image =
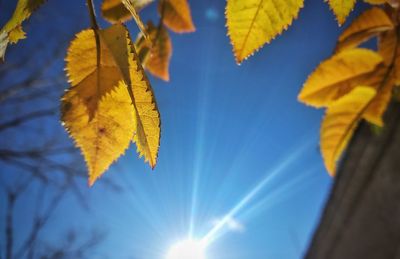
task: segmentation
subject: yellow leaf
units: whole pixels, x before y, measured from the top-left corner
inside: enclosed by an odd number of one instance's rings
[[[153,169],[156,165],[160,140],[160,117],[152,89],[138,58],[128,32],[124,26],[117,24],[106,30],[100,31],[100,34],[107,44],[116,63],[121,72],[122,78],[129,87],[128,92],[132,100],[135,113],[135,133],[133,136],[133,140],[136,144],[139,155],[144,157],[146,162],[148,162]]]
[[[136,143],[138,153],[145,158],[145,161],[149,163],[153,169],[156,165],[160,140],[160,117],[152,89],[139,60],[134,47],[126,30],[122,25],[117,26],[115,25],[110,29],[114,28],[118,32],[109,34],[102,34],[102,37],[107,41],[115,60],[119,67],[124,80],[130,88],[131,99],[134,100],[133,104],[136,116],[136,132],[133,137],[133,141]],[[128,51],[120,46],[120,37],[115,37],[115,34],[122,34],[123,31],[127,34],[128,44]],[[128,58],[122,58],[127,54]]]
[[[149,71],[154,76],[169,82],[169,66],[170,60],[172,53],[172,43],[168,32],[163,25],[155,27],[150,21],[147,26],[147,30],[150,36],[152,43],[152,47],[146,45],[141,37],[139,38],[136,44],[136,48],[139,56],[145,69]]]
[[[133,137],[133,140],[136,144],[138,153],[145,158],[145,161],[149,163],[153,169],[156,165],[160,140],[160,118],[153,92],[141,66],[137,59],[135,59],[136,66],[132,64],[131,72],[133,93],[135,100],[135,104],[137,116],[137,122],[136,133]]]
[[[321,126],[320,146],[325,165],[330,175],[334,176],[336,171],[336,163],[342,153],[346,147],[367,106],[375,95],[376,91],[372,88],[363,86],[358,86],[346,95],[337,100],[328,108],[324,119]]]
[[[96,179],[102,175],[112,162],[125,152],[131,140],[135,141],[140,155],[144,155],[152,168],[155,166],[158,152],[160,133],[160,119],[151,87],[140,65],[128,32],[122,24],[116,24],[107,29],[95,31],[91,30],[82,31],[71,44],[67,56],[67,73],[71,83],[71,87],[62,98],[62,119],[68,131],[84,155],[89,172],[89,184],[92,185]]]
[[[162,18],[163,23],[171,30],[177,33],[186,33],[195,31],[195,27],[192,20],[190,8],[187,0],[160,0],[158,7],[158,11]]]
[[[111,23],[120,22],[124,22],[132,18],[131,14],[129,12],[121,1],[122,0],[104,0],[101,6],[101,11],[104,18],[105,19]]]
[[[382,57],[383,57],[384,63],[388,66],[394,65],[394,71],[395,83],[396,85],[400,84],[400,40],[397,36],[395,30],[391,30],[393,31],[388,31],[381,34],[380,35],[378,43],[378,50]]]
[[[381,8],[373,7],[363,13],[353,21],[350,25],[340,36],[337,44],[336,49],[338,51],[349,48],[353,48],[382,32],[390,30],[394,28],[394,26],[390,19],[387,15]]]
[[[374,99],[371,101],[363,115],[363,118],[367,120],[367,121],[381,127],[384,125],[382,117],[392,97],[392,91],[394,86],[394,82],[395,78],[393,76],[394,73],[390,73],[393,71],[387,71],[387,66],[385,69],[385,74],[380,76],[380,83],[375,86],[377,93]]]
[[[345,21],[350,12],[352,11],[355,5],[356,1],[357,0],[329,0],[329,3],[330,7],[334,13],[339,24],[340,25],[342,25]]]
[[[303,0],[245,0],[228,0],[226,7],[226,15],[228,32],[233,48],[234,55],[237,63],[241,63],[245,59],[259,49],[266,43],[268,43],[290,25],[297,16],[300,9],[303,5]]]
[[[97,112],[92,120],[90,120],[87,112],[86,105],[79,95],[77,89],[72,88],[62,97],[62,120],[69,133],[74,139],[76,144],[81,150],[86,161],[89,173],[89,186],[93,184],[113,162],[121,156],[129,146],[135,127],[135,117],[132,105],[124,83],[122,81],[109,93],[101,99]]]
[[[323,61],[308,78],[303,87],[298,97],[299,101],[315,107],[319,107],[328,106],[337,99],[349,92],[356,86],[362,83],[366,83],[370,84],[370,73],[373,72],[382,61],[382,57],[375,52],[367,49],[355,48],[357,49],[348,49],[334,55],[327,60]]]
[[[22,26],[20,25],[14,28],[14,29],[10,31],[8,37],[9,35],[9,42],[14,44],[18,42],[19,40],[24,39],[26,38],[26,34],[23,30]]]
[[[0,31],[0,59],[4,60],[5,51],[9,42],[13,43],[17,43],[21,39],[25,39],[25,34],[21,26],[24,21],[29,18],[33,11],[35,11],[41,4],[45,2],[45,0],[19,0],[17,4],[16,8],[12,16],[8,22],[4,26]]]
[[[22,24],[22,22],[29,18],[33,11],[35,11],[39,6],[45,2],[45,0],[19,0],[17,4],[16,8],[12,16],[9,21],[5,24],[2,30],[4,30],[8,32],[15,28],[16,27]]]
[[[119,22],[124,22],[129,20],[132,18],[131,14],[126,8],[122,2],[121,0],[104,0],[101,9],[103,17],[108,21],[112,23]],[[133,6],[134,6],[136,11],[139,11],[146,6],[152,2],[154,1],[152,0],[132,0]]]
[[[95,31],[90,29],[81,32],[77,35],[75,40],[70,45],[66,59],[66,69],[68,78],[71,85],[76,91],[86,106],[89,120],[93,118],[100,100],[115,87],[116,87],[121,79],[121,73],[112,55],[110,50],[105,42],[103,37],[100,37],[98,32],[96,32],[100,47],[99,54],[101,55],[97,55],[98,47],[97,49]]]

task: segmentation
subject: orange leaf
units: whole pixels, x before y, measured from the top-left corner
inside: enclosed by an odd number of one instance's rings
[[[172,53],[172,45],[170,37],[168,32],[164,26],[159,26],[157,29],[154,25],[150,24],[147,27],[149,32],[151,40],[153,43],[149,55],[150,55],[146,60],[145,64],[145,68],[153,75],[162,79],[169,82],[169,66],[170,60]]]
[[[376,7],[374,7],[364,12],[352,22],[348,28],[339,36],[339,39],[336,48],[336,52],[344,49],[357,47],[357,46],[382,32],[393,29],[394,26],[387,14],[381,9]]]
[[[373,100],[371,101],[363,115],[363,118],[372,123],[378,126],[382,127],[384,123],[382,119],[384,113],[392,97],[392,92],[394,85],[395,78],[393,76],[394,73],[386,70],[388,69],[386,66],[384,75],[378,75],[380,79],[380,83],[374,87],[377,89],[377,93]],[[386,73],[388,72],[391,74]]]
[[[168,28],[177,33],[186,33],[195,31],[195,27],[192,20],[190,8],[187,0],[161,0],[158,6],[158,10],[160,14],[163,18],[162,17],[163,22]]]
[[[124,22],[130,20],[132,17],[130,12],[129,11],[122,2],[121,0],[104,0],[102,5],[101,7],[101,11],[104,18],[108,21],[112,23],[120,22]],[[146,6],[152,2],[154,1],[152,0],[132,0],[132,3],[135,8],[136,11],[139,11]]]

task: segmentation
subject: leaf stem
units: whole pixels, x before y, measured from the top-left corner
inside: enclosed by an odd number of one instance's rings
[[[94,5],[92,0],[86,0],[89,13],[90,17],[91,25],[92,29],[96,30],[100,28],[99,27],[97,23],[96,17],[94,9]]]
[[[163,25],[165,10],[165,5],[166,5],[164,0],[161,0],[160,5],[161,5],[160,18],[157,27],[156,35],[155,35],[154,39],[150,39],[152,38],[149,36],[150,40],[151,41],[149,41],[151,45],[148,48],[139,58],[143,66],[146,62],[148,57],[151,53],[151,51],[158,41],[161,34],[161,30],[162,30],[164,25]]]
[[[123,5],[128,9],[140,30],[142,32],[145,39],[150,45],[151,43],[151,42],[150,38],[142,21],[136,10],[132,1],[133,0],[122,0]]]
[[[94,33],[96,45],[96,60],[97,68],[101,67],[100,66],[101,60],[101,50],[99,32],[98,34],[99,27],[97,23],[94,7],[93,1],[91,0],[86,0],[90,18],[91,24],[92,29]],[[96,98],[99,99],[100,97],[100,84],[99,86],[100,78],[100,74],[97,70],[97,85]],[[89,121],[94,118],[93,117],[92,115],[90,118],[89,116]]]

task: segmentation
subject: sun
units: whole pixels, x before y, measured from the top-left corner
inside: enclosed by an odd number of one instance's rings
[[[166,259],[206,259],[205,247],[203,243],[197,240],[188,239],[179,242],[173,245],[168,252]]]

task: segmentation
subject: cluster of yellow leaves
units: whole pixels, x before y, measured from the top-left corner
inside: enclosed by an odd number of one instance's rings
[[[233,52],[237,63],[240,63],[255,52],[265,44],[268,43],[290,26],[293,20],[297,18],[299,11],[304,6],[304,0],[227,0],[226,9],[226,24],[228,29],[228,33],[233,47]],[[351,11],[355,7],[356,0],[328,0],[327,2],[334,13],[339,24],[343,24]],[[382,4],[388,2],[393,2],[398,0],[363,0],[373,4]]]
[[[81,149],[87,163],[89,174],[89,185],[93,184],[97,178],[101,176],[111,163],[124,153],[131,141],[135,142],[139,153],[148,161],[151,167],[155,166],[158,152],[160,136],[160,117],[156,105],[153,92],[139,61],[128,32],[122,24],[118,23],[107,29],[101,30],[88,29],[77,34],[76,38],[70,45],[66,59],[67,63],[66,69],[71,86],[62,99],[62,120],[69,133],[74,139],[77,146]]]
[[[102,13],[107,20],[113,23],[126,21],[134,17],[140,28],[142,29],[135,44],[136,49],[144,68],[154,76],[159,78],[165,81],[169,81],[169,65],[172,54],[172,42],[167,28],[176,33],[187,33],[195,31],[195,27],[192,20],[190,8],[187,0],[160,0],[158,3],[158,11],[161,16],[159,26],[154,26],[152,22],[148,22],[146,27],[142,25],[141,21],[136,17],[140,17],[136,13],[154,0],[103,0]]]
[[[143,66],[153,75],[167,81],[169,80],[169,64],[172,53],[172,43],[166,27],[177,33],[191,32],[195,30],[187,0],[159,0],[158,10],[161,17],[159,25],[155,27],[150,21],[146,27],[137,13],[143,8],[153,2],[153,0],[104,0],[101,9],[104,18],[114,25],[106,29],[99,29],[95,20],[93,9],[90,14],[92,19],[92,28],[78,33],[68,49],[66,69],[68,78],[71,85],[62,98],[62,122],[77,145],[81,150],[86,161],[89,173],[89,184],[92,185],[108,168],[112,163],[122,155],[129,146],[131,141],[135,142],[140,156],[143,156],[153,169],[156,164],[160,140],[160,116],[152,89],[144,71]],[[22,23],[46,0],[19,0],[13,15],[0,31],[0,59],[3,59],[8,43],[15,43],[24,38],[26,33],[22,30]],[[133,18],[141,31],[134,45],[128,31],[122,23],[131,19]],[[92,6],[91,1],[87,3]]]
[[[16,7],[15,11],[10,19],[3,27],[0,31],[0,60],[4,60],[5,53],[8,43],[16,43],[20,40],[26,38],[26,35],[22,28],[22,24],[25,20],[29,18],[33,11],[35,11],[39,6],[45,2],[45,0],[19,0]]]
[[[299,101],[317,108],[326,107],[326,114],[321,126],[320,143],[321,152],[327,169],[331,176],[335,174],[337,161],[346,147],[360,121],[364,119],[373,124],[382,127],[383,123],[382,117],[392,97],[392,90],[400,81],[400,53],[398,49],[400,44],[397,10],[391,10],[387,12],[377,7],[373,7],[360,15],[339,37],[335,53],[329,58],[321,63],[309,77],[305,83],[299,95]],[[379,40],[378,52],[369,49],[359,48],[360,44],[376,36]]]
[[[399,5],[399,0],[363,0],[374,5],[386,4],[387,12],[380,8],[374,7],[360,15],[339,37],[334,55],[320,64],[307,80],[299,96],[300,101],[317,108],[326,107],[327,112],[321,128],[321,150],[327,169],[331,175],[335,174],[337,161],[348,143],[358,123],[363,119],[378,126],[383,127],[382,116],[391,98],[394,86],[400,84],[400,52],[396,51],[399,44],[398,20],[397,16]],[[226,9],[226,17],[228,32],[231,41],[236,62],[240,63],[290,26],[304,4],[304,0],[227,0]],[[327,0],[329,5],[335,15],[339,25],[343,24],[351,11],[355,7],[356,0]],[[378,35],[379,41],[378,52],[357,47],[362,43]]]
[[[159,9],[162,20],[157,28],[150,22],[145,27],[138,14],[139,10],[152,2],[152,0],[104,0],[101,8],[103,16],[114,25],[106,29],[91,28],[78,33],[68,49],[66,69],[68,78],[71,86],[62,98],[62,120],[64,125],[76,144],[81,150],[86,161],[89,173],[89,185],[93,184],[108,168],[112,163],[125,153],[131,142],[135,142],[139,155],[144,157],[152,168],[156,165],[160,140],[160,116],[152,89],[144,71],[144,66],[152,74],[165,80],[169,80],[169,64],[172,52],[172,44],[166,26],[177,32],[188,32],[194,30],[189,7],[186,0],[163,0],[159,2]],[[141,31],[136,44],[133,44],[128,31],[121,22],[126,21],[133,18]]]

